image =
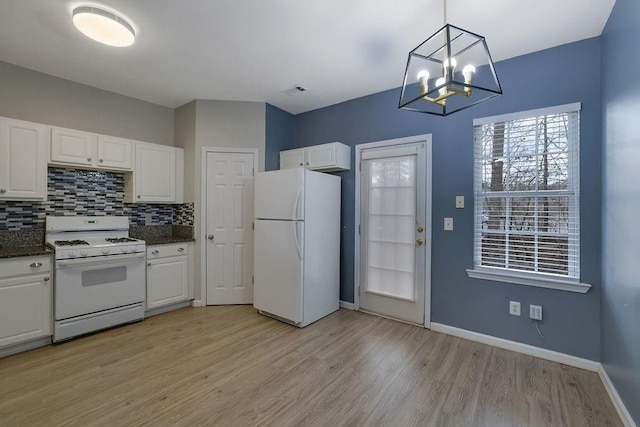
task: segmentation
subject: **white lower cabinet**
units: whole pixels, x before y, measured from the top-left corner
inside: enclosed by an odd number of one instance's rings
[[[147,288],[146,309],[150,310],[186,301],[191,299],[189,266],[189,244],[168,244],[151,246],[147,248]]]
[[[0,348],[11,346],[51,335],[52,313],[52,282],[50,272],[50,257],[23,257],[0,260]]]

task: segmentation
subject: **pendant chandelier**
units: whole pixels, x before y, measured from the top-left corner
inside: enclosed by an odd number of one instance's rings
[[[502,90],[484,37],[446,23],[446,0],[444,0],[444,26],[409,53],[398,108],[411,111],[444,116],[457,112],[502,94]]]

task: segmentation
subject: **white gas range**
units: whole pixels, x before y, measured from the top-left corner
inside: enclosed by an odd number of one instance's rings
[[[128,237],[129,217],[107,216],[95,216],[54,217],[48,216],[46,220],[46,241],[55,251],[54,298],[54,342],[65,340],[76,336],[125,323],[142,320],[144,316],[146,246],[144,241]]]

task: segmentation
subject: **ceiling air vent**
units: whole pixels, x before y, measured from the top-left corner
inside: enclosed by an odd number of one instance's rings
[[[302,93],[308,90],[308,89],[303,86],[299,84],[295,85],[282,91],[280,91],[286,95],[291,96]]]

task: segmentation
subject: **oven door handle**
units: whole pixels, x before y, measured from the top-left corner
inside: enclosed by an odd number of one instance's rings
[[[146,256],[146,252],[140,252],[142,253],[134,254],[116,255],[87,258],[83,258],[70,260],[60,260],[56,261],[56,267],[69,267],[93,265],[104,265],[117,262],[131,262],[144,260]]]

